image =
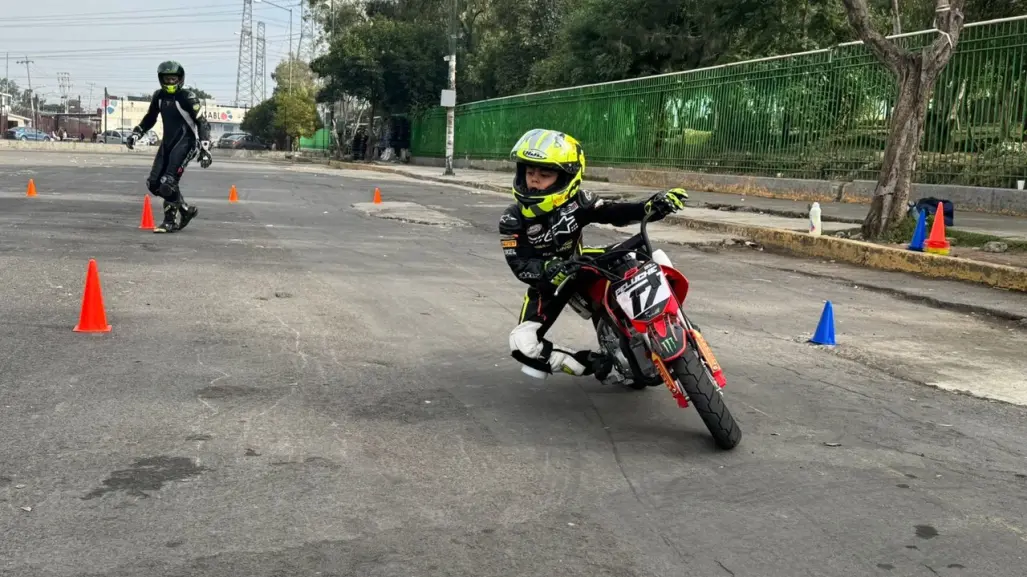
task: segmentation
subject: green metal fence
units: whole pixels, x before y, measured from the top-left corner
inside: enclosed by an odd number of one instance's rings
[[[517,137],[530,128],[545,127],[566,131],[583,142],[590,165],[673,168],[691,171],[817,179],[876,180],[887,136],[888,122],[896,92],[896,80],[862,43],[848,43],[829,49],[677,73],[486,100],[457,106],[455,130],[456,158],[505,159]],[[930,104],[916,182],[1011,187],[1027,175],[1027,146],[1024,141],[1027,116],[1027,20],[1027,16],[967,25],[954,56],[940,77]],[[444,156],[445,110],[438,107],[413,122],[411,151],[416,156]],[[916,49],[934,40],[936,31],[905,34],[895,40]]]

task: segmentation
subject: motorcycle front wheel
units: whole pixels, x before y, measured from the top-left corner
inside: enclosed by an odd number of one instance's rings
[[[717,446],[725,450],[733,449],[741,441],[742,433],[726,405],[720,388],[700,358],[696,349],[691,345],[682,356],[672,362],[670,367],[672,375],[681,383],[689,398],[690,403],[695,407],[714,439]]]

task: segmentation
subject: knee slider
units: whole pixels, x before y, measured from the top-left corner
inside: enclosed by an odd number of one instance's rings
[[[553,347],[547,341],[539,343],[538,332],[542,325],[537,322],[525,322],[516,326],[510,333],[509,342],[512,357],[521,363],[527,366],[545,373],[553,373],[549,361],[549,355]]]
[[[523,364],[539,371],[550,374],[558,370],[574,375],[580,375],[589,373],[587,368],[580,362],[575,353],[555,347],[553,343],[545,339],[539,340],[538,331],[542,325],[537,322],[525,322],[512,329],[509,339],[512,357]]]
[[[153,194],[158,195],[160,190],[160,186],[159,182],[157,182],[150,180],[146,180],[147,189]]]
[[[160,181],[160,195],[165,198],[170,199],[174,197],[177,190],[178,190],[177,183],[173,177],[167,176],[163,176]]]

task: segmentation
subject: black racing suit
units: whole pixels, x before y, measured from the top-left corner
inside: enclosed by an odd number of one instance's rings
[[[624,226],[641,221],[645,215],[647,200],[636,202],[618,202],[601,199],[590,191],[582,190],[571,201],[551,212],[535,218],[524,217],[517,202],[508,207],[501,216],[498,228],[506,261],[517,278],[528,285],[519,319],[519,328],[529,323],[541,324],[536,333],[538,343],[543,344],[542,361],[554,347],[552,343],[543,338],[575,291],[566,289],[556,298],[555,293],[556,286],[545,280],[545,264],[552,259],[566,259],[576,254],[593,251],[601,252],[605,249],[587,249],[582,243],[582,229],[590,223],[609,224],[615,226]],[[532,359],[525,359],[524,351],[512,350],[512,357],[525,364],[545,370],[543,366]],[[574,357],[585,365],[585,358],[579,354]],[[658,213],[651,220],[658,220],[663,217]]]
[[[163,122],[163,138],[155,157],[147,182],[148,191],[164,199],[166,208],[170,205],[180,206],[183,202],[179,184],[185,168],[198,152],[198,142],[210,141],[210,126],[201,112],[202,104],[193,90],[182,88],[171,95],[162,89],[155,91],[148,110],[141,123],[133,130],[143,135],[154,126],[159,113]]]

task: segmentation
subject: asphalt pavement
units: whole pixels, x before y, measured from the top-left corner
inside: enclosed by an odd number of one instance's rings
[[[692,283],[687,308],[703,329],[727,374],[726,398],[745,435],[734,452],[718,452],[694,409],[680,410],[662,387],[636,392],[562,375],[541,382],[521,374],[507,347],[524,289],[507,270],[495,232],[504,197],[376,173],[217,159],[211,168],[189,167],[182,188],[201,213],[181,234],[157,235],[138,229],[149,155],[0,152],[0,575],[17,577],[542,576],[1021,576],[1027,559],[1027,388],[1023,358],[1027,337],[1015,323],[911,300],[851,282],[852,269],[760,253],[743,246],[707,246],[702,238],[662,246]],[[97,260],[110,334],[74,333],[89,259]],[[806,343],[827,298],[834,303],[840,346],[830,350]],[[875,282],[913,285],[936,296],[985,289],[869,271]],[[553,330],[557,342],[584,347],[595,343],[588,324],[568,310]],[[401,210],[367,213],[375,186]],[[1023,296],[991,290],[989,298],[1008,308],[1023,307]],[[621,238],[616,230],[588,232],[592,245]],[[24,197],[31,177],[39,196]],[[241,200],[227,202],[233,184]]]

